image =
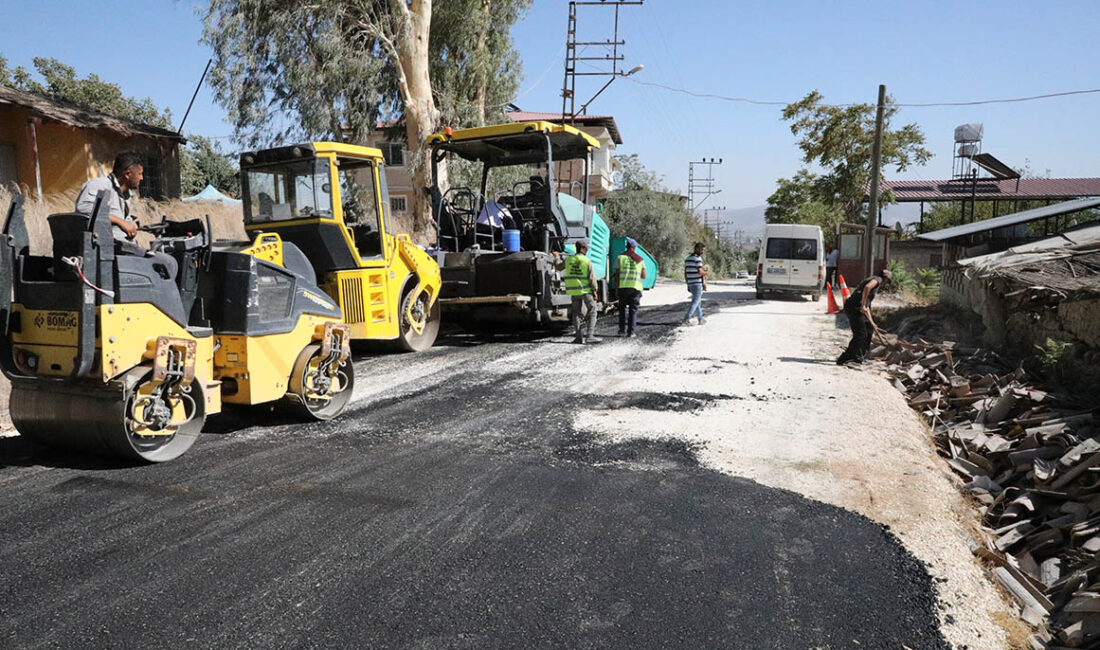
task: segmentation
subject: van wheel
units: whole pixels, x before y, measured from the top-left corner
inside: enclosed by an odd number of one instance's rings
[[[755,294],[757,300],[761,300],[764,298],[764,294],[761,290],[757,290]]]

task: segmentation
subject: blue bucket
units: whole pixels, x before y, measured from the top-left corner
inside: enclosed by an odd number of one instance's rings
[[[516,252],[520,251],[520,231],[517,229],[505,229],[503,232],[503,244],[505,252]]]

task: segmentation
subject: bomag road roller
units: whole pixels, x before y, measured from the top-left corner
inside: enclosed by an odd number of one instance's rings
[[[565,290],[560,256],[572,252],[572,241],[589,240],[589,255],[599,283],[600,302],[607,300],[607,263],[609,230],[587,199],[592,152],[600,147],[598,140],[568,125],[537,121],[440,132],[428,137],[432,153],[432,201],[438,229],[437,259],[442,269],[443,286],[441,296],[444,308],[467,326],[477,327],[486,323],[519,322],[543,326],[566,321],[571,300]],[[481,166],[480,189],[457,185],[443,191],[440,164],[452,156]],[[497,186],[497,196],[489,197],[491,185]],[[500,179],[523,179],[502,185]]]
[[[31,256],[21,196],[15,198],[7,214],[0,246],[0,325],[5,329],[0,345],[0,367],[12,383],[10,414],[19,433],[52,446],[108,453],[150,462],[169,461],[189,449],[203,428],[205,418],[220,411],[223,403],[250,405],[284,400],[315,420],[338,416],[350,399],[355,378],[349,355],[349,327],[342,322],[340,309],[314,282],[312,269],[299,249],[268,233],[251,242],[213,244],[205,221],[167,222],[145,229],[155,234],[153,248],[174,256],[180,266],[175,280],[156,258],[117,253],[103,192],[90,219],[82,214],[56,214],[47,218],[53,238],[53,256]]]
[[[419,351],[432,347],[440,327],[439,291],[441,284],[439,265],[404,234],[395,234],[380,149],[325,141],[242,153],[240,160],[245,228],[250,233],[274,234],[302,250],[318,276],[321,288],[340,305],[353,340],[388,341],[405,351]]]

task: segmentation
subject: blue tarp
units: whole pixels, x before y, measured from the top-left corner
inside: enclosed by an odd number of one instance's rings
[[[185,202],[198,201],[217,201],[228,204],[235,205],[241,204],[241,200],[232,198],[225,195],[209,184],[200,192],[194,196],[186,197],[181,200]]]

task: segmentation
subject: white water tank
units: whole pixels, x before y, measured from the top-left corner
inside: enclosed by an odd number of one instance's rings
[[[954,138],[956,143],[964,143],[977,142],[981,141],[984,133],[984,129],[983,124],[977,123],[970,123],[961,125],[956,127],[954,133]]]

